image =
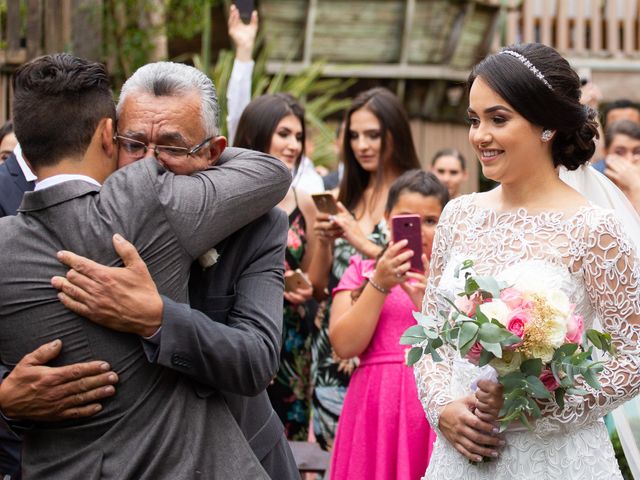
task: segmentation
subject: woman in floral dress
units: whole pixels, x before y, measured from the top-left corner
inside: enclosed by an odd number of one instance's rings
[[[310,373],[311,357],[311,330],[313,323],[313,288],[311,284],[284,291],[282,346],[279,371],[267,390],[274,409],[285,426],[286,435],[289,440],[307,440],[310,417],[311,387]],[[239,121],[234,146],[266,152],[280,159],[293,171],[299,166],[303,155],[305,136],[304,111],[301,105],[289,94],[262,95],[248,104]],[[315,208],[309,195],[292,187],[278,206],[289,215],[289,227],[285,263],[285,277],[292,276],[296,270],[307,272],[315,243],[313,228],[315,217]]]

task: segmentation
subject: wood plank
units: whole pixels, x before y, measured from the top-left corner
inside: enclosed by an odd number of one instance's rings
[[[307,15],[305,35],[305,38],[303,46],[303,63],[310,64],[311,62],[313,43],[313,39],[315,31],[317,12],[318,7],[317,2],[319,0],[310,0]]]
[[[616,1],[606,1],[605,9],[606,31],[607,29],[606,42],[606,48],[607,52],[615,56],[619,55],[620,51],[619,36],[619,24]]]
[[[535,42],[534,26],[535,20],[533,13],[533,0],[523,0],[522,8],[523,30],[523,41],[526,43]]]
[[[400,50],[400,57],[399,62],[406,65],[408,62],[410,41],[412,34],[412,29],[414,24],[415,6],[415,0],[407,0],[404,19],[404,25]]]
[[[599,1],[591,0],[591,40],[590,49],[592,54],[601,52],[603,49],[603,41],[604,35],[603,31],[602,8]]]
[[[47,54],[52,53],[64,51],[64,24],[63,20],[64,10],[63,0],[48,0],[44,5],[44,49],[43,53]]]
[[[518,36],[518,25],[521,18],[521,14],[519,10],[515,5],[515,0],[510,0],[509,6],[507,12],[507,26],[506,45],[510,45],[516,43]]]
[[[21,36],[20,27],[21,23],[20,14],[20,2],[16,1],[9,1],[7,4],[7,40],[6,38],[7,46],[7,59],[11,62],[13,58],[17,55],[20,49]]]
[[[553,46],[552,27],[552,21],[554,14],[553,10],[555,1],[551,0],[542,0],[542,12],[540,20],[540,29],[541,33],[540,38],[541,43],[548,45]]]
[[[556,45],[558,50],[562,53],[566,53],[570,47],[570,33],[568,13],[568,1],[559,1],[558,3],[556,23]]]
[[[28,0],[27,5],[28,10],[27,25],[27,42],[26,40],[27,58],[32,59],[42,54],[43,14],[43,0]]]
[[[586,45],[586,22],[584,6],[584,2],[582,0],[574,1],[575,9],[575,14],[572,49],[577,54],[581,54],[585,51]],[[593,35],[593,24],[592,27],[592,37]]]
[[[72,7],[72,49],[74,54],[80,57],[98,61],[101,57],[102,38],[103,36],[102,25],[102,0],[73,0]]]
[[[631,56],[637,52],[635,48],[635,29],[638,15],[637,8],[637,0],[624,0],[623,31],[623,51],[627,56]]]
[[[455,69],[445,65],[410,65],[403,66],[396,64],[372,64],[364,65],[328,63],[323,67],[323,77],[350,78],[354,77],[369,78],[396,78],[419,79],[444,79],[455,80],[465,82],[469,74],[469,69]],[[292,75],[298,73],[306,67],[302,62],[291,62],[271,61],[266,64],[267,73],[274,74],[283,71],[287,74]]]

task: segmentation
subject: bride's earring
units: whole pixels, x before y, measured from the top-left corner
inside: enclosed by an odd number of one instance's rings
[[[549,129],[544,129],[541,135],[541,140],[546,143],[547,142],[552,139],[554,133],[553,131]]]

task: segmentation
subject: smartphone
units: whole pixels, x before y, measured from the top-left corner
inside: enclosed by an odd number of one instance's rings
[[[300,269],[296,269],[293,274],[285,277],[285,291],[290,292],[298,289],[299,288],[308,288],[312,286],[307,279]]]
[[[255,4],[254,0],[235,0],[234,2],[239,11],[240,17],[244,23],[250,23],[252,13],[255,9]]]
[[[408,242],[407,249],[413,250],[414,256],[410,259],[412,271],[420,272],[424,272],[424,266],[422,260],[422,250],[421,227],[421,223],[419,215],[398,215],[391,218],[393,237],[394,244],[405,238]]]
[[[336,200],[331,193],[315,193],[317,194],[312,194],[312,198],[319,212],[324,213],[331,215],[334,215],[338,214],[338,208]]]

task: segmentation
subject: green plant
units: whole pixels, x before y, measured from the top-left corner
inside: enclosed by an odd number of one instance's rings
[[[330,165],[336,161],[333,146],[335,139],[334,129],[327,120],[332,116],[346,109],[351,103],[350,99],[339,96],[355,83],[355,79],[328,79],[322,77],[325,62],[317,61],[293,75],[287,75],[284,67],[274,75],[267,74],[268,48],[262,48],[256,58],[252,81],[252,98],[268,93],[288,92],[304,103],[307,123],[314,133],[314,145],[313,160],[316,165]],[[201,57],[197,54],[192,57],[195,66],[209,74],[216,86],[218,92],[226,92],[234,60],[233,52],[226,50],[220,50],[215,66],[206,69]],[[219,95],[221,125],[226,135],[226,126],[224,120],[227,114],[226,95]]]

